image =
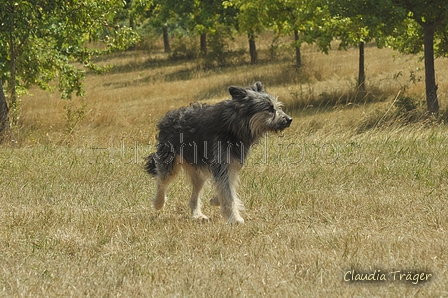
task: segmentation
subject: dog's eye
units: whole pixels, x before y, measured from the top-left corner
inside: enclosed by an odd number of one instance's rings
[[[270,105],[268,109],[266,110],[271,113],[275,113],[275,109],[273,105]]]

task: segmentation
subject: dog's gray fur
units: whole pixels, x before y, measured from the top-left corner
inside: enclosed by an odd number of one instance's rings
[[[193,216],[200,219],[208,219],[202,213],[201,208],[200,193],[206,179],[211,176],[216,188],[216,196],[210,200],[211,205],[221,206],[221,211],[230,223],[245,223],[239,212],[243,207],[243,203],[237,198],[236,187],[238,183],[238,172],[242,167],[252,145],[267,132],[271,131],[278,132],[290,126],[292,118],[281,110],[281,105],[276,98],[265,91],[263,86],[259,81],[247,88],[232,86],[227,89],[233,98],[213,105],[193,103],[189,106],[168,112],[158,125],[159,131],[157,151],[148,157],[145,166],[146,171],[157,178],[157,188],[155,197],[153,202],[156,209],[161,209],[165,204],[167,186],[177,174],[182,166],[190,178],[193,186],[190,204]]]

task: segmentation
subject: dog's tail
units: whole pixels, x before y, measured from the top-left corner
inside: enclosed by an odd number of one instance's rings
[[[154,158],[154,157],[156,153],[152,153],[145,159],[144,170],[145,168],[146,172],[155,177],[157,174],[156,162]]]

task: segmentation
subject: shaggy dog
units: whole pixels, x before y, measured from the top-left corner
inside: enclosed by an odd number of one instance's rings
[[[223,214],[230,223],[245,223],[239,212],[244,207],[236,192],[236,188],[239,180],[238,173],[242,167],[252,145],[267,132],[278,132],[290,126],[292,118],[282,111],[280,102],[274,97],[265,91],[263,86],[259,81],[247,88],[230,86],[228,90],[232,98],[213,105],[193,103],[189,106],[168,112],[158,124],[159,131],[157,151],[146,158],[145,168],[147,172],[157,178],[157,189],[153,203],[156,209],[161,209],[165,204],[167,187],[182,167],[190,178],[193,188],[189,204],[194,218],[203,219],[208,219],[201,211],[200,193],[205,181],[211,176],[213,182],[216,189],[216,195],[210,201],[211,205],[220,206]]]

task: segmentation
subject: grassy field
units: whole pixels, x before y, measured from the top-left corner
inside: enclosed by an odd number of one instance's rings
[[[7,297],[185,297],[275,296],[384,297],[448,297],[448,204],[446,198],[448,190],[448,128],[440,120],[428,118],[412,123],[398,113],[393,103],[403,86],[407,87],[406,93],[423,100],[424,82],[409,83],[409,75],[423,76],[422,63],[417,57],[402,56],[388,49],[366,48],[366,61],[369,89],[375,103],[351,103],[349,95],[357,73],[357,50],[333,51],[327,56],[308,46],[303,49],[306,68],[298,76],[287,59],[253,66],[244,65],[210,70],[199,68],[197,62],[168,61],[159,53],[131,52],[109,57],[107,61],[117,65],[108,75],[86,77],[86,108],[78,98],[68,102],[59,99],[59,95],[34,90],[22,100],[21,128],[14,141],[0,147],[0,199],[0,296]],[[213,103],[227,98],[226,87],[233,84],[245,86],[257,80],[262,81],[268,90],[286,104],[285,110],[294,117],[293,125],[281,135],[270,135],[257,144],[241,174],[239,194],[246,207],[243,215],[246,225],[226,226],[218,209],[207,203],[213,192],[208,184],[203,193],[204,213],[212,219],[208,223],[192,220],[188,204],[190,187],[183,175],[170,187],[168,204],[158,213],[150,205],[156,183],[142,170],[143,157],[155,147],[155,124],[166,111],[198,100]],[[447,60],[436,60],[440,105],[446,107],[448,84]],[[67,125],[67,106],[86,114]],[[317,108],[316,103],[337,96],[339,104]],[[362,273],[381,281],[349,281]]]

